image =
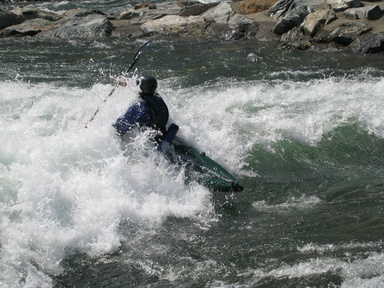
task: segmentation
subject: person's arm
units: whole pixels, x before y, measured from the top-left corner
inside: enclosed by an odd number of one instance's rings
[[[128,122],[124,116],[126,115],[122,115],[122,116],[118,118],[116,122],[112,125],[116,130],[118,135],[123,135],[129,131],[130,131],[133,125]]]
[[[152,127],[153,117],[151,109],[145,105],[140,105],[143,103],[136,103],[127,110],[125,114],[119,117],[116,122],[112,125],[116,130],[119,135],[123,135],[131,130],[134,126],[143,127]]]

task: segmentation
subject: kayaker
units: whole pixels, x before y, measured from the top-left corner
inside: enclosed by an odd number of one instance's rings
[[[159,132],[155,139],[155,141],[159,143],[166,133],[166,127],[169,117],[169,113],[168,108],[161,96],[157,92],[158,83],[155,77],[151,76],[140,76],[136,82],[140,89],[138,98],[127,110],[123,115],[118,118],[116,122],[112,125],[116,130],[119,135],[123,135],[135,127],[137,127],[141,130],[154,129]],[[122,86],[124,86],[124,82],[122,82]]]

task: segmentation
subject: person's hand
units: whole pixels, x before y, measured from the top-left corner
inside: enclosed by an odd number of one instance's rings
[[[127,85],[126,79],[124,77],[120,76],[117,80],[117,81],[119,85],[119,86],[126,87]]]

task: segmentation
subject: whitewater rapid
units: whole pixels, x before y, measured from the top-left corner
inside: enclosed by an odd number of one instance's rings
[[[168,216],[192,219],[200,229],[208,229],[221,218],[215,211],[211,192],[198,184],[185,185],[182,173],[164,160],[146,141],[146,135],[134,135],[123,141],[115,132],[111,124],[121,115],[136,96],[137,90],[132,77],[127,88],[120,87],[105,103],[104,100],[113,87],[108,84],[96,84],[89,88],[67,87],[44,83],[34,84],[17,80],[0,82],[0,133],[2,141],[0,149],[0,233],[1,237],[0,282],[4,287],[52,287],[52,278],[65,272],[62,262],[71,255],[85,253],[91,257],[118,252],[122,244],[143,233],[153,234]],[[258,171],[251,165],[258,157],[251,152],[260,145],[273,152],[274,144],[284,139],[316,147],[330,131],[349,123],[356,123],[362,130],[384,139],[384,80],[378,78],[356,79],[334,77],[308,81],[233,81],[225,79],[197,87],[182,87],[173,90],[176,78],[160,79],[160,92],[169,106],[172,121],[180,126],[180,137],[203,150],[211,157],[240,177],[258,179]],[[256,270],[248,271],[252,283],[261,277],[298,277],[310,269],[325,271],[342,267],[345,287],[352,283],[354,287],[382,283],[383,274],[378,267],[370,272],[379,274],[378,278],[367,281],[359,277],[361,268],[382,262],[382,252],[351,263],[331,258],[309,261],[298,264],[284,265],[268,271]],[[307,208],[322,202],[317,196],[295,198]],[[312,249],[331,249],[313,244],[300,247],[302,253]],[[83,127],[98,107],[99,113],[87,129]],[[253,209],[267,209],[264,202],[253,201]],[[217,287],[224,283],[217,281]]]

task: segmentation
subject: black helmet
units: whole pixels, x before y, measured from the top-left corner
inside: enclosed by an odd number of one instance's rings
[[[151,95],[155,94],[157,87],[157,79],[152,76],[141,76],[137,81],[137,85],[140,85],[140,95]]]

